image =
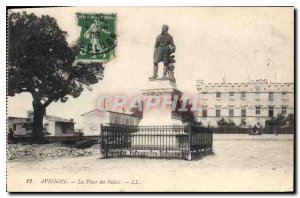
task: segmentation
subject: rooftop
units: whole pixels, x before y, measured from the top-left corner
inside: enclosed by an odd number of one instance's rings
[[[102,111],[98,109],[94,109],[94,110],[89,111],[81,115],[81,116],[85,116],[83,115],[93,112],[105,113],[106,112],[120,114],[126,115],[130,115],[133,113],[129,113],[121,112],[112,111],[106,110],[108,111]]]
[[[50,115],[46,115],[45,118],[46,119],[50,121],[57,122],[73,123],[75,122],[71,119],[66,119],[56,116]]]

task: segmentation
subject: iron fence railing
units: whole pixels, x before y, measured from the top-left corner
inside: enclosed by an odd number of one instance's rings
[[[103,157],[118,156],[136,156],[159,157],[165,157],[184,158],[191,159],[193,153],[208,149],[212,150],[213,136],[212,129],[195,126],[139,126],[117,125],[105,126],[101,125],[101,151]]]
[[[213,128],[214,135],[215,134],[249,134],[249,132],[253,129],[248,127],[241,128],[243,127],[239,127],[233,126],[235,127],[221,127]]]
[[[249,134],[253,132],[253,127],[241,127],[236,126],[232,127],[222,127],[212,128],[214,134]],[[294,128],[293,126],[279,127],[273,127],[265,126],[261,128],[256,129],[258,130],[260,134],[276,134],[274,133],[283,134],[293,134],[294,132]]]

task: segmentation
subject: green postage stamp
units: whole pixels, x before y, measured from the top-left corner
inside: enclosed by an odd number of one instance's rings
[[[98,61],[107,62],[115,56],[116,38],[116,14],[94,13],[77,13],[78,24],[81,28],[80,36],[79,41],[79,46],[80,50],[77,59],[81,61]]]

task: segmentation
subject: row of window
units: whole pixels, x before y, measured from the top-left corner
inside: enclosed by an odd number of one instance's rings
[[[274,92],[269,92],[269,100],[273,100],[274,98]],[[242,92],[240,93],[241,99],[246,99],[246,92]],[[281,93],[282,99],[287,99],[287,92],[283,92]],[[217,99],[221,99],[222,93],[220,92],[216,92],[216,97]],[[229,97],[233,98],[235,94],[235,92],[229,92]],[[207,98],[207,96],[208,92],[202,92],[203,96],[203,98]],[[257,92],[256,95],[256,99],[259,99],[260,97],[260,92]]]
[[[269,117],[273,117],[274,115],[274,107],[272,107],[270,106],[268,110],[268,115]],[[255,109],[255,114],[257,115],[261,115],[261,106],[256,106]],[[282,115],[286,115],[287,113],[287,108],[286,106],[282,106],[281,109],[281,113]],[[234,110],[233,108],[229,108],[228,113],[229,117],[233,117],[234,115]],[[222,116],[221,113],[221,109],[216,109],[216,112],[215,110],[216,117],[220,117]],[[241,117],[246,117],[246,109],[244,108],[242,109],[241,110]],[[203,109],[202,112],[202,117],[207,117],[207,109]]]
[[[119,116],[113,117],[113,115],[110,119],[110,123],[113,124],[123,124],[130,125],[135,124],[135,122],[134,118],[128,117],[125,118],[120,116],[119,118]]]

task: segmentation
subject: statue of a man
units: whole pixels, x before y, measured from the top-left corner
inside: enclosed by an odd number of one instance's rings
[[[168,67],[170,56],[171,54],[175,52],[176,48],[172,37],[169,33],[168,35],[168,29],[169,29],[168,25],[163,25],[162,28],[161,34],[157,36],[155,44],[154,57],[154,61],[153,76],[150,78],[156,78],[159,76],[157,75],[158,69],[158,64],[159,62],[163,62],[164,66],[163,74],[163,78],[166,78]]]

